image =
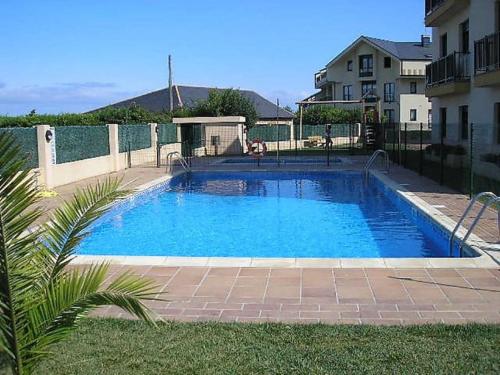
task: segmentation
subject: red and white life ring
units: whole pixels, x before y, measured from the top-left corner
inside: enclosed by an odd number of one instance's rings
[[[267,151],[267,147],[265,142],[259,139],[255,139],[247,144],[248,148],[248,154],[254,157],[259,158],[264,156]]]

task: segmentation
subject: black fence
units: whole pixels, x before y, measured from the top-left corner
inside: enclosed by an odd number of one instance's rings
[[[495,128],[491,125],[468,124],[463,126],[456,124],[448,124],[447,128],[451,134],[447,137],[440,129],[433,129],[427,124],[406,124],[394,124],[380,125],[378,129],[377,147],[386,150],[389,154],[391,160],[402,167],[410,169],[443,185],[463,193],[472,195],[482,191],[491,191],[500,194],[500,144],[496,143],[493,134]]]

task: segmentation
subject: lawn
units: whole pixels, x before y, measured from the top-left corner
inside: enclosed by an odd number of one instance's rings
[[[457,374],[466,373],[500,373],[500,326],[477,325],[461,326],[434,325],[430,326],[405,327],[299,325],[269,324],[177,323],[163,323],[156,329],[136,321],[112,320],[88,320],[67,342],[54,347],[55,357],[43,363],[37,374],[44,375],[75,374],[117,374],[124,375],[176,373],[226,374],[243,373],[302,373],[306,374],[357,373],[396,374],[437,373]]]

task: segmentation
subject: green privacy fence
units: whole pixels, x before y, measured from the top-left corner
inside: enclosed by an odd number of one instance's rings
[[[324,137],[326,130],[326,125],[322,124],[318,125],[314,125],[304,124],[302,127],[302,139],[306,139],[313,136],[319,136]],[[331,124],[331,138],[340,137],[348,137],[353,130],[352,124]],[[296,137],[299,138],[300,136],[300,125],[296,124],[295,127]]]
[[[250,140],[259,139],[268,142],[274,142],[278,140],[278,135],[280,141],[289,141],[291,136],[290,126],[285,124],[279,124],[279,129],[277,125],[258,125],[251,128],[248,133],[248,139]]]
[[[109,140],[109,131],[108,126],[59,126],[55,128],[56,163],[59,164],[107,155],[110,155]]]
[[[19,145],[22,153],[25,157],[26,165],[28,169],[38,168],[39,165],[38,156],[37,133],[36,128],[0,128],[0,133],[8,133],[12,135],[15,139]]]
[[[120,153],[124,152],[137,150],[149,148],[151,147],[151,128],[149,124],[139,124],[135,125],[119,125],[118,129],[119,147],[119,151]]]
[[[174,124],[168,123],[170,124],[158,124],[158,142],[163,145],[166,144],[176,143],[177,141],[177,126]]]

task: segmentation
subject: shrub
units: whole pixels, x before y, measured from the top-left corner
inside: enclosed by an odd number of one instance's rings
[[[303,124],[331,124],[352,123],[361,122],[361,111],[356,109],[355,110],[351,110],[324,105],[319,105],[310,107],[303,111]]]

